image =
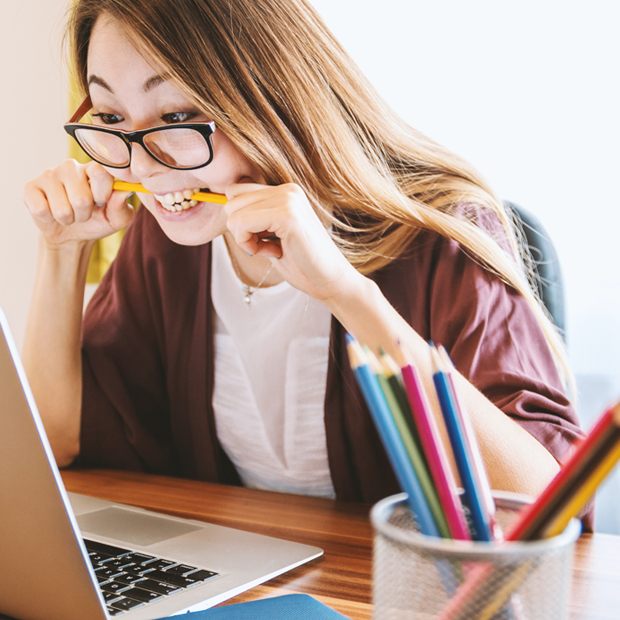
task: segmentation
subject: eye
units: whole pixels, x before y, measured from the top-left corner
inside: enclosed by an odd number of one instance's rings
[[[99,119],[102,124],[107,125],[111,125],[119,123],[125,120],[120,115],[105,113],[95,113],[97,114],[92,114],[93,118]]]
[[[164,114],[161,118],[163,121],[170,124],[191,122],[190,121],[195,118],[196,114],[191,112],[177,112],[173,113]]]

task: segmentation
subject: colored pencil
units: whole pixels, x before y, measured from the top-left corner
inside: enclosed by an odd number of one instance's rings
[[[407,493],[409,506],[422,533],[429,536],[439,537],[438,531],[414,469],[402,442],[377,378],[370,367],[365,354],[361,346],[351,335],[347,334],[347,347],[350,363],[391,464],[401,488]]]
[[[545,529],[543,533],[543,537],[552,537],[561,534],[567,526],[571,519],[577,515],[594,495],[597,489],[616,465],[620,459],[620,441],[616,441],[615,445],[587,479],[580,487],[578,492],[573,495],[570,500],[554,517]]]
[[[411,413],[403,386],[395,372],[401,373],[390,357],[383,353],[380,364],[371,352],[366,351],[371,367],[375,373],[382,389],[401,439],[417,476],[440,536],[444,538],[451,538],[450,529],[443,509],[423,455],[419,441],[412,433],[406,418],[412,419]]]
[[[444,346],[439,345],[437,349],[441,358],[444,362],[445,372],[452,389],[456,406],[455,413],[459,418],[464,432],[464,436],[472,456],[472,475],[476,480],[486,507],[489,520],[489,527],[493,540],[498,541],[503,539],[503,533],[495,518],[496,510],[496,505],[493,497],[490,483],[476,436],[470,418],[465,409],[454,381],[453,375],[454,365]]]
[[[226,204],[228,200],[226,195],[207,192],[199,192],[191,196],[190,200],[195,200],[201,202],[208,202],[220,204]],[[127,182],[115,180],[113,185],[113,189],[123,191],[129,191],[141,193],[153,193],[144,188],[141,184]]]
[[[470,540],[471,536],[469,531],[453,474],[427,395],[417,369],[408,361],[401,369],[403,381],[410,405],[411,412],[420,436],[420,441],[426,455],[426,459],[442,505],[450,530],[452,538],[462,540]],[[407,361],[407,354],[402,350],[402,358]]]
[[[561,470],[536,500],[535,502],[523,508],[515,520],[506,531],[506,540],[531,540],[550,523],[561,504],[561,500],[567,492],[574,492],[574,483],[579,473],[595,459],[597,452],[596,447],[603,445],[606,437],[620,427],[620,403],[605,412],[595,424],[584,440],[579,441],[566,460]]]
[[[472,538],[476,540],[489,542],[493,540],[490,525],[490,519],[482,492],[474,474],[474,465],[473,458],[457,408],[453,391],[445,371],[444,364],[435,347],[431,345],[431,351],[434,367],[433,378],[458,470],[465,493],[465,501],[469,508],[473,527]]]
[[[534,503],[523,508],[518,514],[513,523],[506,531],[506,541],[533,540],[536,534],[540,537],[549,537],[561,534],[572,518],[576,517],[620,459],[620,402],[602,414],[585,439],[579,441],[571,453],[562,469]],[[472,571],[458,589],[440,616],[440,620],[452,620],[469,617],[468,613],[485,593],[484,583],[493,578],[493,571],[487,566],[482,566],[478,569]],[[525,575],[512,581],[513,592]],[[503,593],[494,604],[501,605]],[[557,497],[564,498],[559,503]]]

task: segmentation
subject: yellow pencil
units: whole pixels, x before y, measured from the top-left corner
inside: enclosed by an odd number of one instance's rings
[[[567,526],[571,519],[577,515],[583,508],[594,494],[597,489],[614,467],[620,458],[620,440],[615,446],[575,493],[568,503],[555,517],[544,531],[543,537],[548,538],[561,534]]]
[[[199,192],[191,196],[190,200],[194,200],[202,202],[208,202],[220,204],[227,204],[227,198],[225,195],[206,192]],[[131,183],[115,180],[113,187],[115,190],[139,192],[140,193],[152,193],[144,188],[141,184]]]

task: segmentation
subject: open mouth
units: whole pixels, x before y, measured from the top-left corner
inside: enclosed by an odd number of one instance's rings
[[[182,192],[178,191],[173,193],[169,193],[162,195],[154,194],[155,198],[162,206],[166,210],[170,212],[178,212],[187,210],[197,205],[197,201],[190,199],[193,195],[202,191],[198,188],[193,190],[187,189]]]

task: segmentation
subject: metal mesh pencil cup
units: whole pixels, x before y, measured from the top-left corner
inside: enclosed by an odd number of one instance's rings
[[[371,519],[374,529],[373,586],[374,620],[567,620],[574,544],[581,531],[581,524],[574,519],[560,536],[539,541],[506,543],[502,545],[492,543],[448,540],[426,536],[420,533],[408,506],[405,493],[380,500],[371,510]],[[526,502],[523,496],[498,491],[495,495],[498,510],[496,517],[502,528],[507,525]]]

